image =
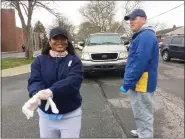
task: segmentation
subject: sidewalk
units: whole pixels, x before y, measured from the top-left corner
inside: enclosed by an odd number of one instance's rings
[[[1,54],[5,54],[12,53],[18,53],[22,51],[10,51],[8,52],[1,52]]]
[[[29,65],[25,65],[13,68],[6,69],[2,70],[2,71],[1,74],[2,72],[1,77],[6,77],[18,75],[28,73],[30,72],[30,65],[32,64],[27,64]]]

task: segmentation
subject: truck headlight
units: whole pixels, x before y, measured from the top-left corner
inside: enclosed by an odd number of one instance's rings
[[[90,55],[87,53],[82,53],[81,58],[83,60],[91,60]]]
[[[121,52],[119,56],[119,59],[126,59],[128,57],[128,53],[126,52]]]

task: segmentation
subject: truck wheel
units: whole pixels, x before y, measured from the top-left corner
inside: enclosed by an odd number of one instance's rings
[[[171,59],[170,56],[169,52],[166,50],[162,53],[162,57],[164,61],[169,61]]]

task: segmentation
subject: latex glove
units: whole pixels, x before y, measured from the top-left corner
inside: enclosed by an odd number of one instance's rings
[[[58,114],[59,112],[59,111],[56,106],[51,97],[49,97],[46,104],[45,109],[46,112],[49,108],[50,105],[51,107],[51,109],[53,113]]]
[[[38,92],[38,95],[41,100],[48,100],[49,97],[53,97],[53,94],[51,90],[49,89],[44,89],[46,90],[42,90]]]
[[[22,112],[27,116],[27,119],[30,119],[28,118],[33,117],[34,111],[41,103],[41,100],[40,100],[38,95],[37,94],[35,95],[31,98],[24,104],[22,108]]]
[[[127,93],[128,89],[127,91],[122,85],[120,88],[120,89],[123,93]]]
[[[39,99],[39,95],[37,94],[31,98],[26,102],[22,108],[22,111],[27,117],[28,120],[31,116],[32,118],[34,114],[34,110],[41,104],[41,100]],[[59,112],[59,111],[56,106],[51,97],[49,97],[47,101],[47,103],[45,107],[46,112],[47,111],[49,107],[50,105],[51,107],[51,109],[53,113],[58,114]]]

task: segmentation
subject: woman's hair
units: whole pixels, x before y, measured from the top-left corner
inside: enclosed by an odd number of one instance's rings
[[[75,52],[74,48],[71,42],[69,40],[68,42],[68,47],[66,49],[68,53],[72,55],[76,55]],[[49,44],[49,43],[48,41],[42,50],[42,54],[48,55],[51,48]]]

